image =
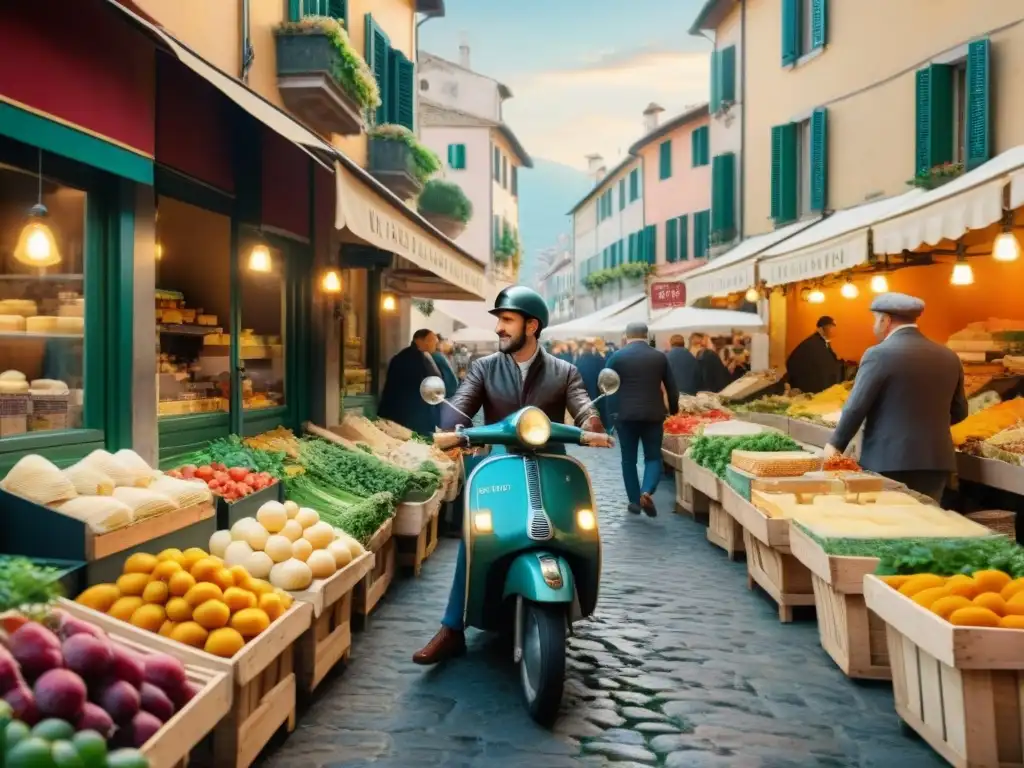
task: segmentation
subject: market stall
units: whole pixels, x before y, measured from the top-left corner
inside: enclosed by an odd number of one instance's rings
[[[645,296],[641,294],[623,299],[611,305],[579,318],[560,324],[547,327],[542,332],[541,338],[545,340],[569,340],[602,335],[595,332],[595,328],[604,326],[604,321],[640,304],[645,301]],[[624,330],[624,324],[617,331],[618,323],[613,323],[613,331],[604,334],[611,336],[619,336]]]

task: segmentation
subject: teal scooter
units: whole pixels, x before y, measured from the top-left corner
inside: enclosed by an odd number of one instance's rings
[[[573,623],[592,614],[598,599],[601,564],[601,547],[593,492],[587,471],[580,461],[550,447],[562,444],[612,446],[610,438],[566,424],[554,423],[538,408],[528,406],[498,423],[434,434],[434,444],[443,449],[455,447],[493,447],[488,456],[465,458],[466,482],[464,520],[467,586],[465,625],[488,631],[512,630],[514,661],[518,666],[523,694],[532,719],[549,727],[557,716],[562,698],[566,665],[566,643]],[[444,382],[436,376],[424,379],[419,390],[426,403],[453,406],[444,399]],[[600,395],[594,402],[619,390],[619,376],[606,368],[599,378]]]

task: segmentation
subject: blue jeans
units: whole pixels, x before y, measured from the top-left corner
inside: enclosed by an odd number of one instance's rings
[[[619,421],[617,427],[624,482],[629,503],[639,504],[641,493],[653,493],[661,479],[662,466],[661,447],[663,435],[663,422]],[[642,485],[638,482],[637,464],[638,458],[638,447],[642,442],[644,458],[644,469]]]
[[[455,572],[447,605],[441,624],[447,628],[458,631],[464,631],[465,594],[466,588],[466,551],[464,541],[460,541]]]

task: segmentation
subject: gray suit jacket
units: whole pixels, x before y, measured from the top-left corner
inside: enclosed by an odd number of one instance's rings
[[[863,423],[864,435],[861,450],[861,463],[864,468],[876,472],[915,471],[925,470],[955,471],[956,465],[950,427],[968,416],[962,365],[957,355],[947,348],[929,340],[914,327],[895,331],[884,341],[865,352],[850,396],[830,443],[841,451],[845,450]]]

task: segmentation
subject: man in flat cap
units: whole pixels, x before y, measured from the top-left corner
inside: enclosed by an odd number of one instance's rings
[[[864,431],[860,462],[864,468],[891,478],[938,502],[955,467],[955,454],[949,427],[968,417],[962,365],[957,355],[946,347],[929,340],[920,332],[916,323],[925,306],[921,299],[898,293],[886,293],[875,298],[870,308],[874,316],[874,332],[879,343],[865,351],[850,397],[843,408],[842,416],[825,450],[826,456],[843,453],[863,423]]]
[[[642,511],[652,517],[657,514],[652,495],[660,481],[662,465],[661,451],[666,394],[670,413],[678,413],[679,393],[665,354],[651,347],[648,342],[649,334],[647,324],[635,322],[626,326],[626,344],[609,358],[606,366],[619,374],[621,383],[616,398],[618,407],[616,421],[621,449],[623,478],[628,500],[628,511],[636,515]],[[643,443],[644,471],[642,483],[638,482],[637,464],[639,443]]]
[[[823,316],[818,319],[815,332],[805,339],[792,351],[786,362],[788,381],[791,387],[806,393],[817,393],[843,381],[843,364],[831,346],[831,341],[836,329],[835,320],[829,316]]]

